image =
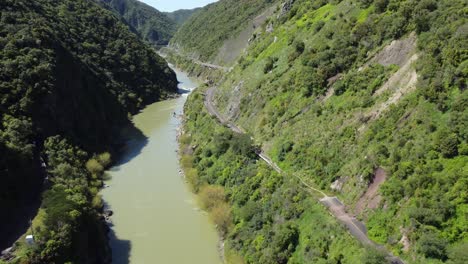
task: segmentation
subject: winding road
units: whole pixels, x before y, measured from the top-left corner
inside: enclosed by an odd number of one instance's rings
[[[386,250],[383,246],[376,243],[369,239],[365,225],[353,216],[346,212],[346,206],[336,197],[329,197],[326,193],[307,184],[300,176],[293,174],[309,191],[320,193],[321,197],[319,202],[326,206],[333,217],[346,226],[350,234],[363,244],[367,246],[372,246],[381,251],[385,251],[388,256],[387,258],[391,264],[405,264],[400,258],[396,257]],[[244,130],[223,116],[218,110],[214,104],[214,97],[217,87],[210,87],[206,92],[204,101],[205,107],[210,114],[215,117],[222,124],[228,127],[233,131],[237,133],[244,134]],[[283,173],[280,167],[262,150],[256,154],[274,170],[279,173]]]
[[[165,49],[169,50],[176,53],[179,56],[192,61],[192,63],[206,67],[212,69],[221,70],[226,72],[230,72],[233,68],[231,67],[226,67],[210,63],[204,62],[190,56],[184,55],[174,48],[169,46],[166,46]],[[159,55],[163,57],[165,57],[164,53],[160,52],[158,52]]]
[[[208,63],[202,62],[196,59],[192,58],[189,59],[191,59],[193,63],[203,66],[213,69],[224,70],[222,71],[228,72],[232,70],[232,68]]]

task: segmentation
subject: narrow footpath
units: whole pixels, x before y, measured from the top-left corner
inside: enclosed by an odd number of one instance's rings
[[[340,222],[345,225],[351,235],[363,244],[367,246],[372,246],[379,250],[386,251],[388,258],[391,264],[405,264],[401,259],[393,255],[384,248],[384,246],[377,244],[367,237],[367,231],[365,225],[353,216],[346,212],[346,206],[336,197],[329,197],[326,193],[307,184],[300,176],[293,174],[294,177],[298,178],[301,183],[310,191],[319,193],[323,197],[318,201],[327,207],[332,216],[336,218]],[[215,116],[218,121],[229,128],[236,133],[245,134],[245,131],[226,118],[219,112],[214,104],[214,97],[217,87],[210,87],[206,92],[204,101],[205,107],[210,114],[210,115]],[[273,169],[279,173],[283,173],[280,167],[262,150],[257,155]]]

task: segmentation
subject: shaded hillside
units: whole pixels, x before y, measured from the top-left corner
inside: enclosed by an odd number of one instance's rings
[[[238,59],[237,64],[223,79],[217,90],[215,103],[223,113],[254,138],[254,142],[224,133],[222,127],[209,139],[204,138],[211,117],[200,111],[201,95],[193,95],[186,112],[192,114],[186,124],[189,134],[185,140],[196,148],[187,160],[196,185],[210,184],[224,186],[231,211],[230,227],[225,231],[232,248],[248,263],[312,263],[326,261],[333,263],[386,263],[377,256],[365,257],[359,262],[344,259],[360,253],[348,251],[340,257],[333,254],[338,239],[329,237],[316,244],[314,238],[321,235],[320,231],[310,232],[311,226],[322,225],[312,215],[318,212],[304,206],[291,217],[282,217],[281,208],[290,208],[292,203],[276,207],[269,207],[274,197],[265,197],[269,186],[275,190],[288,189],[289,181],[274,184],[275,178],[271,173],[261,172],[272,185],[265,185],[260,176],[241,165],[249,163],[235,158],[233,153],[241,146],[261,145],[288,175],[298,175],[307,183],[339,198],[345,202],[347,211],[366,223],[369,237],[409,263],[464,263],[467,259],[468,158],[467,143],[468,120],[467,67],[467,22],[463,10],[467,7],[465,1],[405,0],[315,1],[285,1],[264,27],[253,35],[246,52]],[[278,240],[273,236],[283,229],[285,222],[294,226],[283,241],[292,247],[284,250],[287,259],[272,260]],[[183,51],[196,52],[204,49],[198,44],[176,36],[171,44],[179,44]],[[196,29],[199,36],[214,31],[213,25],[201,25]],[[199,54],[201,58],[210,59],[218,52],[218,47]],[[236,12],[234,7],[225,6],[225,16]],[[221,39],[231,38],[229,30],[224,30]],[[298,205],[307,199],[297,196]]]
[[[170,45],[184,53],[197,58],[203,61],[211,61],[215,59],[219,50],[223,45],[226,40],[238,34],[247,27],[250,21],[261,13],[265,8],[269,7],[276,1],[272,0],[221,0],[221,1],[211,4],[203,8],[184,23],[174,36]]]
[[[137,112],[147,104],[169,96],[176,91],[176,76],[155,51],[144,43],[110,12],[90,0],[36,1],[5,0],[0,3],[1,17],[0,28],[0,111],[2,120],[0,126],[0,178],[0,211],[12,213],[8,217],[20,221],[28,221],[18,208],[35,203],[42,188],[47,188],[38,217],[34,221],[37,247],[24,248],[19,244],[18,254],[33,263],[63,263],[70,261],[77,263],[105,263],[108,259],[107,245],[98,214],[102,205],[97,193],[103,168],[109,165],[110,159],[108,154],[97,156],[88,163],[95,153],[115,150],[119,130],[124,126],[131,126],[128,116]],[[14,231],[12,226],[6,226],[1,218],[2,244],[10,238],[4,236],[4,230]]]
[[[184,9],[178,10],[171,12],[164,12],[165,15],[171,19],[179,26],[183,25],[189,18],[197,12],[201,10],[201,8],[196,8],[194,9]]]
[[[175,33],[177,27],[177,23],[165,14],[146,4],[137,0],[100,0],[106,3],[119,14],[133,27],[140,33],[143,38],[156,45],[166,45]]]

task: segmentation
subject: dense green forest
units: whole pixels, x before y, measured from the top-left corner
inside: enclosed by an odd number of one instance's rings
[[[139,32],[144,39],[156,45],[166,45],[175,33],[178,25],[175,21],[165,14],[146,4],[137,0],[100,0],[107,4],[121,16],[125,19],[125,21]]]
[[[179,26],[183,25],[193,14],[201,10],[201,8],[196,8],[192,9],[184,9],[178,10],[171,12],[164,12],[165,15],[171,19]]]
[[[103,170],[110,164],[110,153],[117,151],[119,128],[127,126],[132,129],[128,116],[137,112],[147,104],[172,95],[177,90],[175,74],[157,54],[112,13],[93,1],[85,0],[63,0],[59,1],[39,0],[5,0],[0,2],[0,111],[1,115],[0,132],[0,211],[9,213],[8,219],[0,219],[2,242],[12,227],[2,224],[11,218],[18,222],[29,221],[17,209],[29,205],[32,195],[36,200],[43,189],[42,204],[32,224],[36,243],[34,247],[25,247],[22,242],[16,244],[16,263],[109,263],[109,255],[104,225],[100,219],[102,204],[97,194]]]
[[[230,216],[225,233],[232,249],[242,255],[245,263],[268,263],[264,256],[274,255],[277,248],[275,236],[283,226],[278,223],[297,224],[286,232],[291,236],[278,239],[291,245],[283,261],[294,263],[300,255],[302,263],[308,263],[318,256],[324,256],[323,263],[359,263],[331,258],[329,243],[308,245],[307,239],[315,239],[301,229],[297,221],[317,225],[311,215],[317,212],[300,202],[301,210],[288,219],[260,221],[269,207],[267,214],[290,215],[281,211],[286,205],[270,208],[268,202],[266,182],[275,182],[275,173],[263,172],[262,177],[257,176],[260,164],[251,165],[253,157],[246,161],[232,155],[239,146],[261,145],[287,174],[301,175],[308,183],[334,194],[344,201],[348,211],[367,223],[369,237],[409,263],[465,263],[468,259],[468,153],[467,149],[468,113],[467,75],[468,69],[466,1],[458,0],[341,0],[295,0],[279,6],[276,12],[255,34],[246,51],[239,59],[235,68],[221,80],[215,101],[225,114],[255,138],[255,142],[248,142],[250,137],[238,138],[221,128],[210,128],[212,120],[201,110],[200,95],[193,94],[187,107],[187,121],[185,127],[191,137],[181,139],[197,147],[187,163],[196,179],[194,185],[211,184],[222,187]],[[188,52],[200,55],[201,60],[209,60],[219,46],[219,40],[227,40],[235,27],[202,25],[201,22],[245,11],[226,0],[211,6],[190,19],[192,23],[183,26],[172,42]],[[273,189],[301,188],[291,178],[280,180]],[[368,197],[368,187],[377,180],[376,172],[382,170],[382,185]],[[247,17],[260,12],[252,5],[243,15]],[[359,250],[350,248],[349,256],[359,256]],[[193,36],[204,36],[195,43],[195,37],[186,37],[189,30]],[[272,229],[267,235],[254,231]],[[303,247],[309,248],[306,257],[302,256]],[[254,230],[249,226],[258,220]]]
[[[170,45],[184,53],[194,55],[204,61],[213,60],[218,53],[218,50],[226,40],[243,30],[247,23],[256,16],[265,8],[272,4],[275,0],[225,0],[207,6],[203,8],[183,24],[176,33],[171,41]]]

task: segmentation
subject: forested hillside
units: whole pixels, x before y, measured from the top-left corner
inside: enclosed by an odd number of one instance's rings
[[[165,14],[146,4],[137,0],[99,0],[104,2],[124,18],[126,22],[137,30],[143,38],[156,45],[166,45],[175,33],[178,25],[175,20],[173,20]]]
[[[224,0],[207,6],[203,8],[194,16],[190,17],[181,27],[174,36],[170,45],[181,52],[198,58],[203,61],[210,61],[215,59],[219,50],[223,45],[225,41],[241,32],[253,18],[260,14],[262,10],[272,5],[275,0]]]
[[[192,9],[184,9],[178,10],[171,12],[164,12],[165,15],[171,19],[179,26],[183,25],[193,14],[201,10],[201,8],[196,8]]]
[[[225,128],[211,124],[213,118],[202,111],[201,94],[194,94],[187,105],[186,136],[180,140],[188,146],[183,162],[201,197],[223,197],[217,205],[206,205],[216,220],[226,238],[228,249],[238,253],[237,263],[386,263],[378,254],[363,257],[362,252],[355,244],[337,239],[342,233],[333,234],[314,243],[322,231],[306,229],[334,221],[317,217],[325,210],[310,199],[310,193],[301,194],[301,185],[288,175],[299,175],[305,182],[341,199],[346,204],[348,213],[355,215],[367,225],[369,237],[409,263],[466,263],[468,259],[468,133],[468,108],[467,79],[468,69],[466,1],[458,0],[315,0],[291,0],[278,4],[277,12],[254,33],[246,51],[218,85],[215,100],[224,115],[248,132],[253,139],[229,134]],[[201,60],[211,60],[219,47],[219,40],[229,39],[235,28],[199,24],[193,27],[198,21],[230,16],[239,12],[248,17],[251,12],[225,0],[202,11],[183,27],[171,43],[176,44],[184,51],[199,55]],[[275,172],[260,170],[252,152],[261,146],[285,172],[285,178],[275,176]],[[195,42],[195,36],[185,38],[191,29],[204,40]],[[336,255],[336,243],[342,243],[340,255]],[[283,196],[282,204],[275,200],[275,195]],[[276,189],[295,193],[275,194]]]
[[[112,13],[91,0],[65,0],[59,1],[37,0],[5,0],[0,2],[0,111],[1,115],[0,132],[0,210],[2,214],[0,221],[1,245],[6,247],[14,235],[25,231],[29,224],[28,214],[35,213],[34,203],[39,203],[42,195],[42,204],[33,222],[33,230],[36,244],[32,247],[25,247],[22,241],[15,245],[16,263],[107,263],[109,259],[105,230],[99,215],[103,205],[97,194],[103,170],[110,162],[110,154],[116,150],[119,130],[125,126],[132,127],[127,117],[152,102],[167,97],[176,91],[176,76],[161,58]]]

